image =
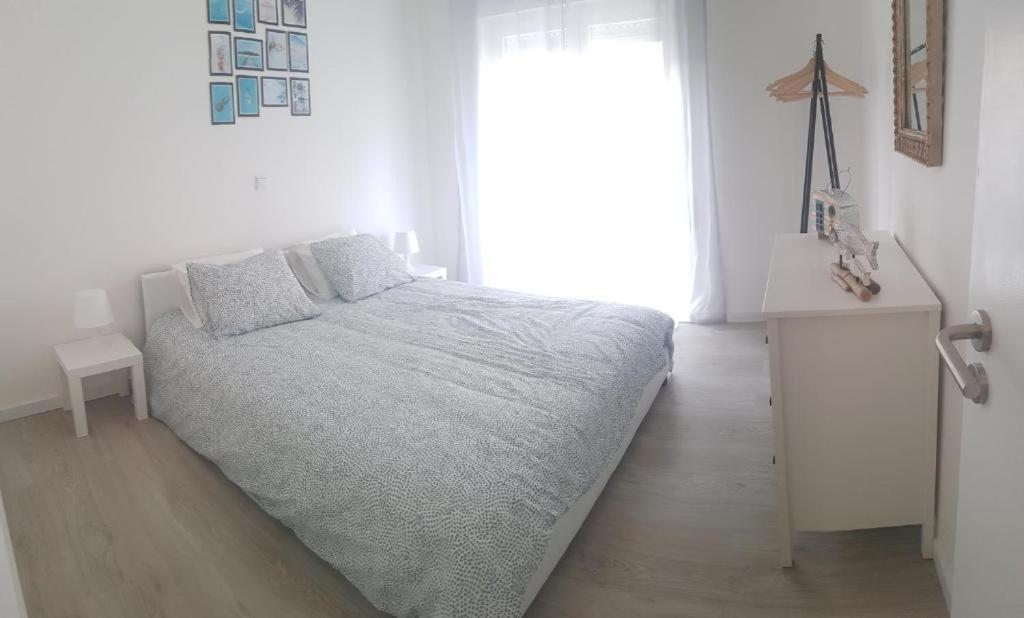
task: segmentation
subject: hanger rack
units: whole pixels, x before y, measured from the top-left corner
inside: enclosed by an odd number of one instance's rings
[[[840,88],[831,95],[863,97],[869,92],[861,85],[831,70],[824,61],[822,34],[817,34],[814,46],[814,56],[803,69],[774,81],[766,87],[772,97],[785,103],[811,98],[810,108],[800,229],[801,233],[807,233],[810,203],[816,127],[820,100],[820,112],[829,172],[830,185],[835,191],[840,189],[839,173],[831,115],[829,82]],[[805,90],[809,84],[810,90]]]

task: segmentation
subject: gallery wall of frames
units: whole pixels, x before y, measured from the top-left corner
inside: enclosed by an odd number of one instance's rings
[[[309,70],[309,39],[307,31],[307,0],[205,0],[207,4],[207,23],[226,27],[208,32],[209,72],[212,79],[209,88],[209,102],[212,125],[233,125],[238,118],[260,117],[262,108],[289,108],[292,116],[311,116],[311,104]]]

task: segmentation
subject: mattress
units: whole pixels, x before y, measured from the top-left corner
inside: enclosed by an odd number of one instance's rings
[[[551,569],[548,558],[560,519],[596,487],[598,493],[634,432],[639,408],[671,358],[673,321],[662,313],[641,308],[524,295],[444,281],[420,280],[355,303],[327,301],[321,317],[222,340],[192,328],[177,310],[160,318],[151,327],[145,353],[151,410],[195,450],[215,463],[263,509],[290,527],[305,544],[340,571],[379,609],[398,616],[518,616],[536,592],[538,572]]]

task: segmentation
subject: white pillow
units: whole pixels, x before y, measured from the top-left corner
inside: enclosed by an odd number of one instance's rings
[[[184,315],[194,327],[198,329],[203,327],[203,322],[192,297],[192,292],[186,265],[191,262],[195,263],[215,265],[224,265],[236,263],[263,253],[262,247],[241,252],[186,260],[173,265],[172,269],[176,276],[179,286],[179,305]]]
[[[307,291],[315,297],[326,300],[337,297],[338,292],[327,279],[311,251],[310,246],[315,243],[331,239],[357,236],[355,229],[347,232],[340,232],[303,242],[292,246],[285,250],[285,256],[296,277]]]

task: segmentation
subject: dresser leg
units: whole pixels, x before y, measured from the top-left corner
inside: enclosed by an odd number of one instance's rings
[[[81,379],[77,378],[68,378],[68,383],[70,400],[76,435],[80,438],[88,435],[88,429],[86,416],[86,412]]]

